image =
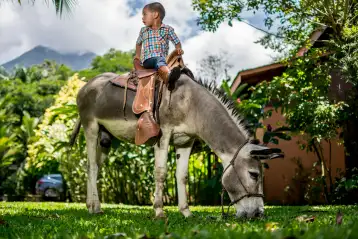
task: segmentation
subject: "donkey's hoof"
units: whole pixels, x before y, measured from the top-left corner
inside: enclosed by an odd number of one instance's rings
[[[102,214],[105,213],[101,210],[100,203],[99,201],[89,201],[91,202],[87,202],[86,205],[90,214]]]
[[[186,209],[181,211],[182,215],[186,218],[193,217],[193,215],[189,209]]]
[[[155,219],[160,219],[158,220],[166,219],[166,216],[164,212],[162,211],[164,210],[156,210],[155,215]]]
[[[94,215],[101,215],[105,213],[101,210],[97,211],[90,211],[89,209],[89,214]]]
[[[98,210],[100,211],[95,211],[91,214],[95,214],[100,215],[104,214],[103,210]]]
[[[165,220],[167,218],[165,214],[159,214],[161,215],[156,215],[155,218],[157,220]]]

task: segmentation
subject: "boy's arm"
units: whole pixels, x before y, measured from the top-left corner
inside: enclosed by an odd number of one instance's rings
[[[175,45],[176,50],[177,50],[179,55],[180,55],[184,54],[184,50],[183,52],[182,48],[180,41],[179,43]]]
[[[136,48],[135,55],[134,59],[136,59],[140,60],[141,51],[142,43],[142,36],[143,28],[141,28],[139,35],[136,41]]]
[[[142,43],[138,44],[136,44],[136,48],[135,55],[134,59],[136,59],[140,60],[141,51]]]
[[[184,53],[184,51],[182,49],[181,43],[178,37],[174,31],[174,29],[170,27],[168,37],[169,35],[169,40],[174,44],[176,49],[180,55]]]

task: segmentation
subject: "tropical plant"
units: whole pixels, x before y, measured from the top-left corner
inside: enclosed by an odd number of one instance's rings
[[[10,123],[6,122],[6,112],[2,109],[0,112],[0,196],[4,193],[10,193],[14,191],[14,188],[10,188],[7,186],[6,179],[14,173],[14,168],[10,168],[18,159],[18,158],[22,156],[23,152],[23,148],[21,144],[16,140],[17,136],[16,134],[12,132],[13,128]]]
[[[69,13],[70,13],[77,3],[77,0],[52,0],[52,2],[55,8],[56,12],[59,16],[62,16],[63,12],[65,11]],[[22,5],[23,0],[17,0],[18,4]],[[43,1],[47,4],[49,4],[49,0],[45,0]],[[31,0],[32,3],[35,3],[35,0]]]
[[[287,132],[291,130],[287,126],[282,126],[274,129],[269,125],[263,125],[262,120],[267,118],[272,115],[272,110],[264,110],[265,106],[267,102],[267,96],[260,94],[261,90],[254,91],[249,97],[249,88],[247,83],[240,84],[236,90],[232,93],[227,80],[224,80],[221,87],[231,99],[234,103],[234,106],[241,112],[242,116],[247,124],[249,129],[251,130],[255,138],[257,138],[256,133],[259,128],[264,129],[264,134],[262,140],[264,144],[272,143],[277,144],[279,143],[278,139],[291,140],[291,136]],[[254,94],[258,94],[257,96]]]
[[[2,168],[0,171],[0,178],[1,184],[0,195],[5,192],[10,193],[22,193],[25,191],[15,190],[19,181],[16,175],[16,169],[21,173],[23,162],[27,155],[27,145],[32,142],[34,135],[34,130],[37,126],[45,109],[51,105],[60,88],[67,81],[67,76],[71,70],[67,67],[46,60],[44,63],[27,68],[16,68],[13,74],[4,71],[5,78],[0,79],[0,95],[1,99],[0,104],[0,125],[7,132],[2,134],[3,149],[1,162]]]

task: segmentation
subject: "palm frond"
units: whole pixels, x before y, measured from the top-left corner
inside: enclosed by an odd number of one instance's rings
[[[53,4],[55,5],[56,13],[62,16],[64,10],[64,8],[67,13],[71,13],[72,9],[74,8],[77,3],[77,0],[52,0]]]
[[[55,7],[56,13],[57,14],[60,16],[62,16],[65,10],[67,13],[71,13],[77,3],[77,0],[52,0],[53,3]],[[22,5],[22,0],[18,0],[18,4],[21,5]],[[44,0],[48,6],[49,1],[50,0]],[[36,2],[34,1],[36,0],[31,0],[32,3]]]

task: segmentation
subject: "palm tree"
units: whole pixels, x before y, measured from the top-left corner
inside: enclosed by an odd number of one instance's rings
[[[73,9],[77,2],[77,0],[52,0],[52,4],[53,3],[55,7],[56,13],[57,14],[61,17],[64,11],[64,10],[69,13],[70,13],[72,9]],[[17,1],[20,5],[22,4],[22,0],[17,0]],[[45,1],[48,5],[49,1],[49,0],[42,0]],[[32,1],[33,3],[37,0],[29,0]],[[0,2],[3,1],[5,0],[0,0]]]

